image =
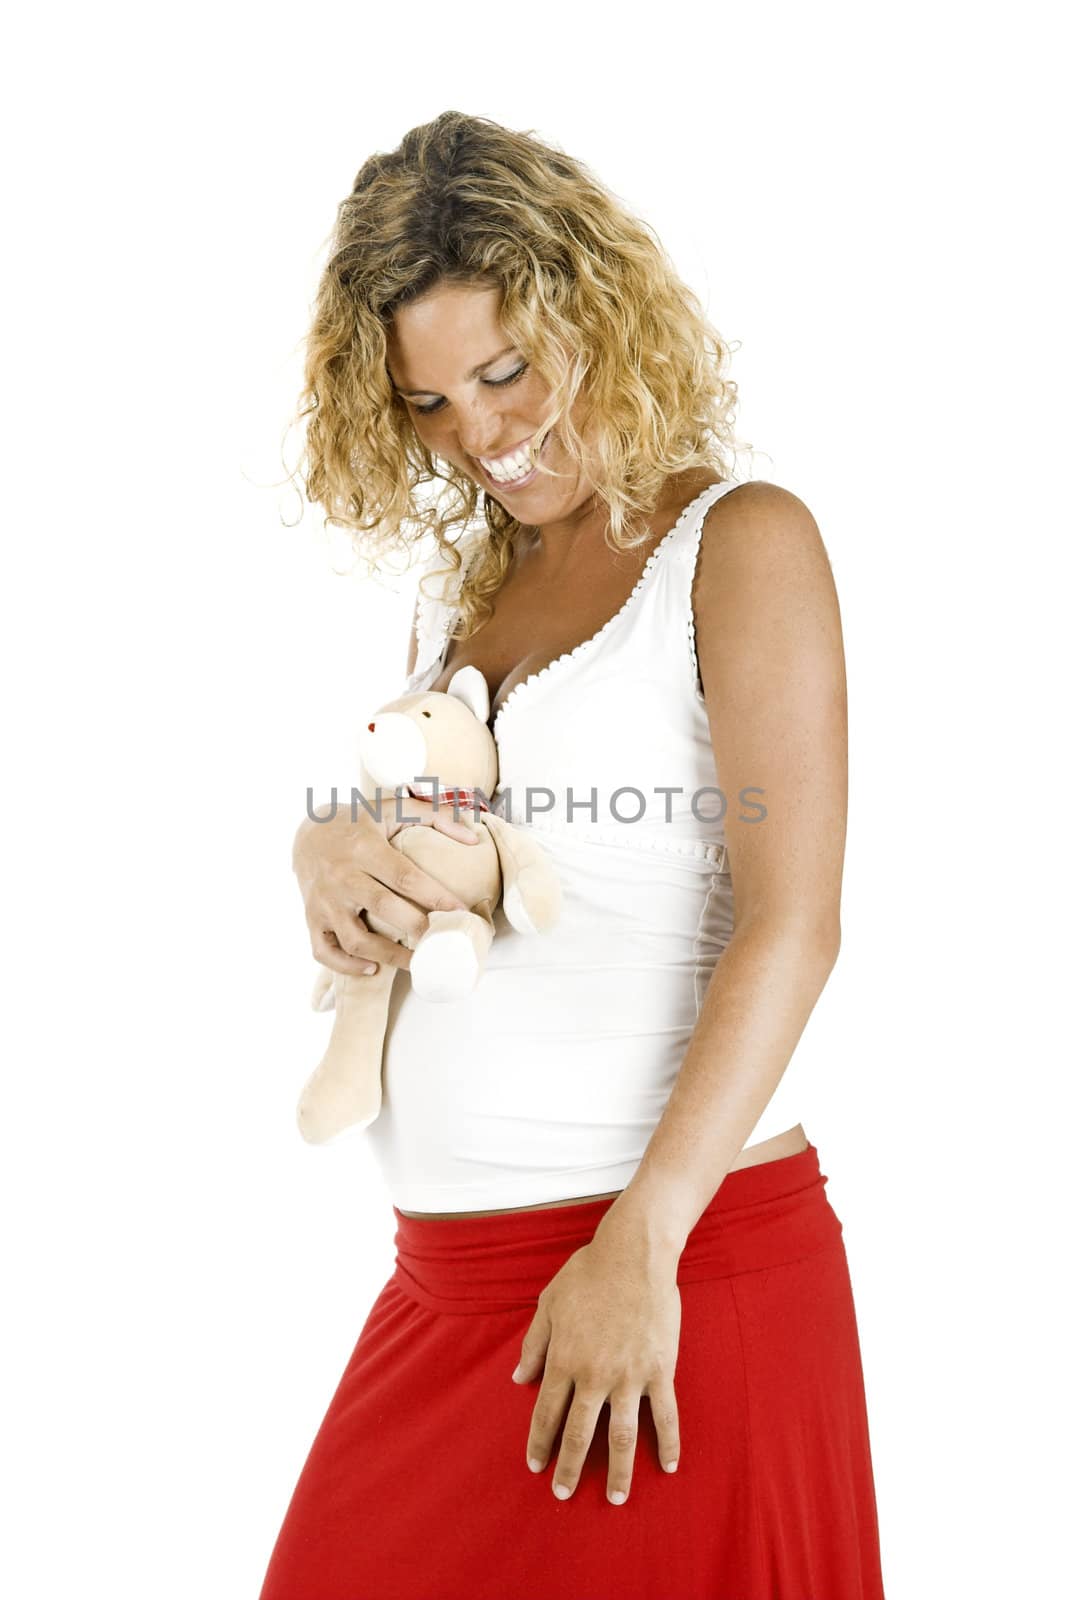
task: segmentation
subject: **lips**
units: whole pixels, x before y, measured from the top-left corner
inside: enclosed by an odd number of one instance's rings
[[[485,465],[486,459],[491,459],[502,460],[509,456],[529,443],[535,435],[531,434],[506,449],[501,457],[493,458],[477,458],[480,464]]]
[[[520,488],[530,482],[537,474],[540,462],[552,434],[550,429],[542,441],[536,460],[528,473],[519,479],[498,480],[480,458],[473,458],[493,487],[502,491]],[[532,434],[505,452],[505,456],[527,444],[534,436]]]

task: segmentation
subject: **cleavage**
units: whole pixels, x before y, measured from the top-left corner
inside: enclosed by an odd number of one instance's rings
[[[496,610],[475,636],[460,641],[450,640],[437,679],[429,688],[443,693],[455,672],[465,665],[475,665],[485,678],[490,698],[490,730],[503,703],[517,687],[584,643],[620,610],[636,585],[653,546],[651,542],[637,550],[618,554],[605,545],[597,554],[599,570],[593,573],[588,566],[558,575],[549,583],[541,582],[523,565],[509,569],[503,585],[493,598]],[[567,607],[565,631],[552,624],[564,595],[575,602]],[[514,661],[515,640],[528,641],[525,651]]]

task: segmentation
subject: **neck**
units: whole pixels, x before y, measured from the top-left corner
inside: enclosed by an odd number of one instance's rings
[[[522,551],[524,556],[533,555],[547,576],[554,576],[560,573],[579,551],[588,547],[590,541],[598,543],[603,541],[608,521],[606,507],[597,495],[590,495],[578,506],[571,511],[543,525],[527,528]]]
[[[546,576],[553,577],[560,575],[578,552],[589,547],[590,541],[597,544],[604,542],[608,521],[607,508],[601,499],[593,494],[564,515],[542,526],[527,528],[523,554],[535,555]],[[683,472],[665,481],[661,488],[656,508],[647,519],[652,534],[673,521],[683,507],[710,482],[719,481],[716,475],[704,467]]]

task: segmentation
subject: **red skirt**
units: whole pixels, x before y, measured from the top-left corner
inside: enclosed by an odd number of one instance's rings
[[[526,1466],[525,1450],[540,1377],[519,1386],[511,1379],[541,1289],[593,1232],[611,1200],[481,1217],[407,1218],[397,1211],[395,1270],[374,1303],[303,1466],[270,1560],[259,1600],[883,1600],[877,1517],[860,1346],[841,1224],[829,1201],[814,1145],[804,1152],[728,1173],[687,1240],[678,1267],[682,1321],[675,1378],[681,1449],[676,1473],[661,1470],[648,1397],[642,1397],[631,1493],[620,1507],[606,1500],[608,1404],[604,1406],[574,1494],[561,1501],[551,1491],[555,1454],[539,1475]]]

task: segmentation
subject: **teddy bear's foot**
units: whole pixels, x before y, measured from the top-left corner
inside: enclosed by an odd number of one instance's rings
[[[325,1096],[316,1085],[302,1094],[297,1109],[297,1120],[300,1132],[307,1142],[313,1144],[327,1143],[342,1133],[358,1133],[370,1125],[378,1116],[381,1106],[381,1095],[365,1088],[362,1093],[351,1091]]]
[[[468,996],[476,985],[481,970],[477,952],[469,935],[461,930],[445,930],[424,935],[413,952],[410,967],[410,975],[413,991],[423,999],[440,1003]]]
[[[329,1045],[303,1091],[296,1111],[300,1132],[309,1143],[321,1144],[344,1132],[362,1130],[375,1120],[382,1106],[382,1050],[394,978],[398,969],[392,963],[382,963],[377,973],[369,975],[332,974],[332,988],[335,999],[335,1014]]]

